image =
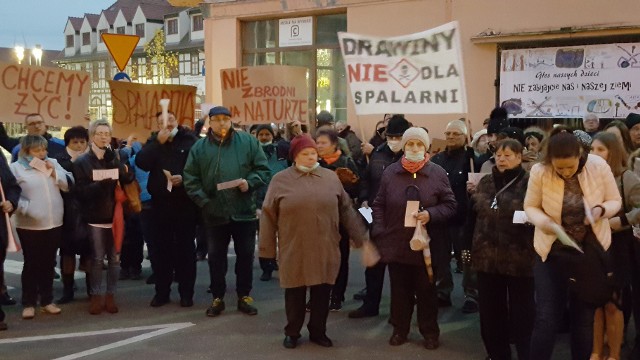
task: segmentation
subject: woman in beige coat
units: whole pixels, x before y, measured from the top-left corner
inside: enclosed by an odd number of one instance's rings
[[[307,326],[310,340],[319,345],[326,347],[332,346],[332,342],[326,335],[326,322],[329,310],[329,302],[330,292],[338,273],[340,264],[339,233],[339,224],[343,224],[356,246],[361,245],[367,238],[365,226],[355,212],[349,195],[345,192],[339,179],[333,171],[319,167],[316,143],[308,135],[299,135],[291,141],[290,156],[294,162],[293,166],[275,175],[272,179],[263,204],[260,226],[259,242],[260,258],[276,259],[276,246],[279,253],[279,268],[280,284],[285,290],[285,306],[287,321],[283,345],[287,348],[295,348],[305,319],[305,304],[307,288],[310,287],[310,319]]]

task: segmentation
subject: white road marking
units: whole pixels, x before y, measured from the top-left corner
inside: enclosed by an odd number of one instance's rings
[[[135,332],[149,330],[156,330],[136,336],[130,338],[69,355],[54,359],[55,360],[71,360],[80,358],[145,340],[179,330],[193,326],[196,324],[190,323],[178,323],[157,325],[125,328],[119,328],[104,330],[51,335],[27,337],[4,339],[0,340],[0,344],[13,344],[18,343],[60,339],[92,336],[128,332]]]

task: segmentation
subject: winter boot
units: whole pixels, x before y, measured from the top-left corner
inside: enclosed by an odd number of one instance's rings
[[[105,301],[105,310],[110,313],[115,314],[113,313],[118,313],[119,310],[115,302],[114,295],[115,294],[106,294]]]
[[[63,292],[63,296],[55,302],[58,304],[65,304],[74,301],[74,274],[62,274]]]
[[[101,295],[92,295],[91,298],[89,313],[93,315],[97,315],[101,313],[103,311],[104,305],[104,297]]]

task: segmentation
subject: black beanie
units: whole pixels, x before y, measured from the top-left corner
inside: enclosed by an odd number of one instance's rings
[[[487,129],[487,134],[495,134],[500,133],[502,129],[510,126],[506,109],[501,107],[497,107],[492,110],[490,114],[490,118]]]
[[[386,128],[386,136],[401,136],[410,126],[409,122],[401,115],[396,114],[391,117]]]
[[[267,124],[263,124],[256,127],[256,138],[261,131],[262,130],[266,129],[272,134],[270,135],[275,136],[275,134],[271,125]]]
[[[639,124],[640,122],[640,114],[634,113],[629,113],[625,120],[625,123],[628,129],[630,129],[635,125]]]

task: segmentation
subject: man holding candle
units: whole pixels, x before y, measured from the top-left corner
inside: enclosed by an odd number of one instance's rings
[[[156,279],[155,286],[155,295],[150,304],[153,308],[167,304],[170,300],[170,294],[174,271],[179,285],[180,303],[182,307],[192,307],[196,270],[195,246],[194,241],[197,216],[197,208],[188,196],[184,186],[182,176],[189,151],[198,138],[190,130],[180,126],[172,112],[160,112],[156,114],[159,131],[152,135],[140,152],[136,155],[135,164],[141,169],[149,172],[147,188],[152,197],[152,213],[154,250],[151,262]]]

